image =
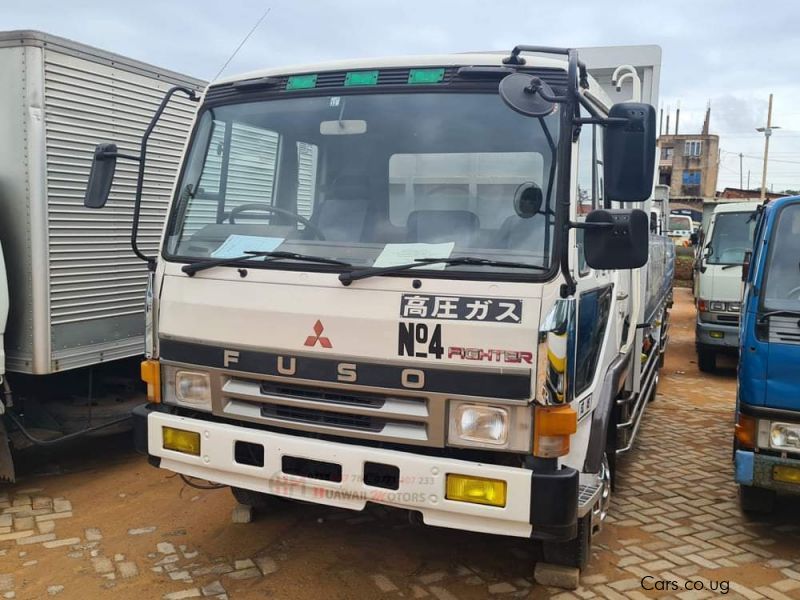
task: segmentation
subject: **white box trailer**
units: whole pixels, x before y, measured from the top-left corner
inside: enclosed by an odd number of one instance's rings
[[[137,154],[143,133],[167,89],[177,84],[201,91],[206,82],[62,38],[35,31],[0,32],[0,216],[0,241],[4,250],[9,292],[8,330],[5,335],[6,371],[19,373],[48,374],[141,354],[144,347],[144,297],[147,267],[131,251],[130,236],[137,165],[121,162],[107,211],[100,212],[84,209],[83,200],[95,145],[113,138],[124,153]],[[169,105],[151,136],[144,181],[142,211],[138,239],[143,252],[156,253],[183,145],[197,105],[178,96]]]

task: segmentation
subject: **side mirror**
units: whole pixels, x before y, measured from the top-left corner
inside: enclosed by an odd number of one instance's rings
[[[741,278],[742,282],[747,282],[752,259],[752,251],[745,251],[742,267],[742,274]]]
[[[84,207],[96,209],[104,207],[107,202],[116,167],[117,147],[114,143],[104,143],[98,145],[95,150],[84,200]]]
[[[690,242],[692,246],[696,246],[697,245],[699,240],[697,232],[692,232],[690,235]]]
[[[647,200],[652,194],[655,169],[656,139],[655,126],[655,108],[649,104],[632,102],[625,102],[612,105],[608,119],[612,121],[606,128],[604,143],[604,178],[607,198],[614,201],[625,202],[641,202]]]
[[[598,209],[589,213],[584,224],[584,251],[587,264],[594,269],[610,270],[639,268],[647,263],[649,251],[649,221],[646,212],[639,210],[616,210]]]

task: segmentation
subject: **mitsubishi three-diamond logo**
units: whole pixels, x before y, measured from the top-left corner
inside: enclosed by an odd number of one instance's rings
[[[308,336],[304,343],[305,346],[314,347],[318,342],[324,348],[332,348],[332,344],[329,338],[322,335],[324,328],[320,320],[317,320],[313,328],[313,330],[316,335],[312,336]]]

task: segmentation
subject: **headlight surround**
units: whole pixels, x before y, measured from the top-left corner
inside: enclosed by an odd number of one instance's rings
[[[770,427],[769,442],[770,448],[796,452],[800,452],[800,424],[787,423],[783,422],[772,422]]]
[[[508,441],[510,418],[508,410],[500,407],[474,404],[460,404],[455,407],[450,426],[450,440],[461,441],[480,445],[505,446]]]

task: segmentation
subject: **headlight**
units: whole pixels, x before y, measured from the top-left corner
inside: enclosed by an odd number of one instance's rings
[[[210,379],[208,374],[188,371],[177,371],[175,378],[175,383],[176,395],[179,401],[192,404],[208,404],[211,400]]]
[[[740,312],[741,306],[742,305],[738,302],[729,302],[727,305],[727,310],[731,312],[736,312],[736,313]]]
[[[454,420],[457,437],[464,441],[501,446],[506,444],[508,437],[509,414],[506,409],[497,407],[465,404],[457,406]]]
[[[715,301],[711,301],[710,304],[710,310],[713,311],[721,311],[719,312],[725,311],[725,303],[723,302]]]
[[[770,429],[770,447],[776,449],[795,451],[800,451],[800,424],[773,422]]]

